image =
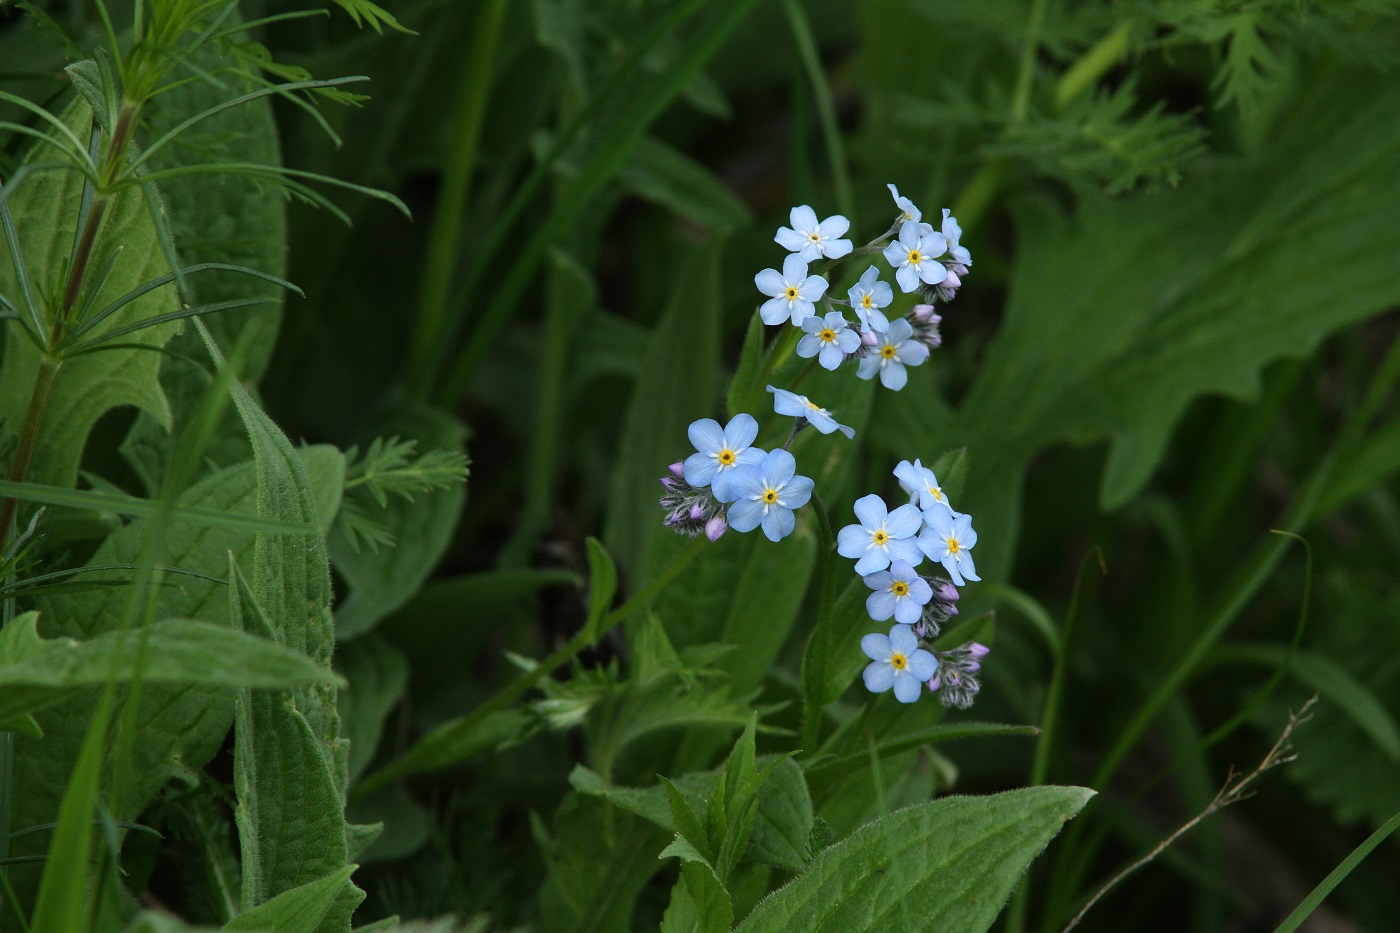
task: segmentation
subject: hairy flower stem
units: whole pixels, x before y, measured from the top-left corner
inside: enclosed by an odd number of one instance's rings
[[[40,363],[9,477],[10,482],[23,482],[27,476],[57,373],[63,359],[55,354],[71,322],[70,317],[78,301],[102,223],[112,199],[105,190],[114,180],[124,160],[141,108],[141,104],[126,101],[113,129],[112,141],[100,172],[101,185],[82,223],[66,282],[61,305],[54,316],[45,353]],[[4,552],[18,504],[16,499],[7,497],[0,501],[0,555]]]
[[[40,364],[9,478],[10,482],[22,482],[27,475],[52,389],[54,379],[60,365],[59,361],[45,357]],[[7,497],[0,501],[0,554],[4,553],[17,507],[17,499]]]

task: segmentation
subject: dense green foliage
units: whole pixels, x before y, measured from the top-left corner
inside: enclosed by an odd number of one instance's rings
[[[1310,912],[1345,930],[1388,930],[1400,912],[1400,469],[1400,4],[1383,0],[982,0],[409,0],[300,6],[280,0],[0,0],[0,931],[728,932],[1061,930],[1084,908],[1081,930],[1292,930]],[[753,274],[782,260],[772,234],[797,203],[849,217],[858,244],[890,222],[889,181],[935,216],[950,206],[976,261],[943,314],[943,344],[899,392],[792,358],[796,335],[762,325]],[[899,495],[890,468],[919,457],[978,524],[977,569],[936,648],[989,644],[974,712],[868,693],[861,682],[868,591],[832,541],[862,494]],[[788,443],[819,494],[778,544],[758,532],[686,539],[663,527],[658,484],[697,419],[768,411],[772,381],[828,403],[856,437],[806,431]],[[1265,759],[1247,802],[1215,793]],[[760,443],[776,448],[788,431],[766,419]],[[1297,760],[1266,757],[1283,731]]]

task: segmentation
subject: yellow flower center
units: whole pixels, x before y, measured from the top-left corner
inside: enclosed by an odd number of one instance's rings
[[[941,492],[941,488],[936,486],[930,486],[926,488],[932,494],[936,501],[943,501],[943,496]]]
[[[836,338],[836,333],[829,328],[822,330],[819,334],[820,340],[824,342],[833,342]]]
[[[922,252],[916,249],[914,250],[910,250],[908,254],[908,262],[911,264],[918,265],[922,260]]]
[[[896,354],[896,349],[894,345],[886,344],[881,350],[881,356],[885,359],[893,359]]]
[[[890,664],[897,670],[903,670],[907,668],[908,664],[908,658],[903,654],[895,651],[890,658]]]
[[[778,500],[778,494],[777,490],[771,488],[766,488],[763,493],[762,500],[766,504],[775,504]]]
[[[717,456],[720,463],[724,466],[728,466],[733,465],[736,460],[736,455],[734,451],[728,448],[721,449]]]
[[[872,537],[875,544],[881,546],[885,545],[888,540],[888,536],[885,530],[881,529],[873,532]]]
[[[810,240],[815,243],[819,243],[821,239],[820,233],[814,231],[808,235]]]
[[[798,299],[798,290],[796,286],[788,286],[785,293],[787,300],[792,301]]]
[[[909,594],[909,587],[906,582],[896,580],[891,587],[891,592],[897,597],[903,597]]]
[[[961,546],[958,540],[954,537],[950,536],[946,540],[947,549],[951,555],[957,555],[961,549]]]
[[[873,299],[871,295],[867,293],[868,294],[863,295],[861,301],[863,307],[867,309],[873,309]]]

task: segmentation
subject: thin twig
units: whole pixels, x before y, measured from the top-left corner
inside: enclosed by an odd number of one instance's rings
[[[1269,770],[1292,761],[1296,758],[1289,743],[1292,734],[1298,725],[1307,720],[1309,711],[1319,698],[1315,694],[1295,713],[1290,713],[1289,721],[1268,753],[1253,771],[1238,779],[1232,768],[1224,785],[1206,808],[1167,837],[1141,858],[1122,870],[1096,892],[1061,931],[1065,933],[1073,929],[1096,903],[1130,874],[1155,859],[1175,841],[1205,819],[1226,807],[1252,796],[1252,791],[1246,792],[1248,786]]]

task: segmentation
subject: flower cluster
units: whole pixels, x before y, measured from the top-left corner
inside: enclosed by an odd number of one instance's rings
[[[922,365],[942,342],[935,305],[951,301],[971,266],[971,255],[960,243],[961,227],[945,208],[940,229],[923,221],[920,209],[889,184],[898,212],[887,232],[858,248],[846,236],[851,223],[839,214],[821,219],[809,205],[796,206],[773,239],[790,253],[779,268],[767,268],[755,275],[755,285],[766,298],[757,311],[765,325],[789,323],[802,331],[795,353],[832,372],[852,362],[856,376],[898,391],[908,383],[907,367]],[[858,522],[839,530],[837,553],[856,560],[855,569],[870,590],[865,609],[874,621],[895,621],[888,635],[866,634],[860,645],[871,661],[863,673],[867,688],[876,693],[892,690],[899,702],[915,702],[926,685],[947,706],[968,707],[979,689],[980,661],[989,649],[973,641],[947,652],[932,645],[946,620],[958,614],[959,586],[978,580],[971,552],[977,541],[970,516],[953,511],[933,471],[916,461],[902,461],[893,471],[911,500],[890,510],[878,495],[866,495],[853,505]],[[725,427],[708,417],[691,423],[688,435],[697,452],[671,466],[662,482],[666,525],[677,532],[716,540],[730,528],[744,533],[759,528],[775,543],[795,530],[795,511],[811,501],[814,482],[797,473],[797,462],[788,449],[799,432],[807,427],[852,438],[855,432],[810,398],[769,384],[774,414],[796,418],[786,443],[774,451],[755,447],[760,425],[753,416],[739,412]],[[905,315],[890,317],[897,296],[877,265],[869,265],[841,298],[832,297],[826,272],[843,260],[882,255],[900,291],[918,301]],[[917,568],[926,558],[942,570],[921,575]]]
[[[878,377],[886,388],[899,391],[907,382],[906,367],[921,365],[941,342],[933,301],[950,302],[971,264],[970,252],[960,245],[961,227],[945,208],[940,231],[923,221],[919,208],[888,185],[899,211],[892,226],[881,236],[857,249],[844,235],[850,227],[847,218],[837,214],[820,221],[810,205],[795,206],[790,213],[790,226],[780,227],[773,239],[790,252],[779,269],[768,268],[755,275],[755,286],[767,298],[758,311],[765,324],[776,325],[788,321],[805,332],[795,349],[799,357],[814,358],[826,370],[835,370],[845,361],[857,362],[857,375],[864,380]],[[884,256],[902,293],[918,293],[924,302],[904,317],[890,321],[883,310],[894,302],[894,292],[875,265],[869,266],[842,299],[828,296],[829,279],[809,272],[809,264],[822,258],[831,262],[876,253]],[[838,306],[849,307],[857,320],[850,321]]]
[[[978,580],[971,552],[977,540],[970,516],[953,510],[934,472],[919,462],[901,461],[893,471],[911,500],[890,511],[879,495],[868,495],[856,501],[853,509],[859,522],[843,527],[837,535],[838,554],[856,559],[855,570],[872,591],[866,601],[867,612],[874,621],[896,620],[888,636],[868,634],[861,645],[872,662],[865,670],[865,684],[874,693],[894,688],[897,700],[914,703],[920,692],[903,684],[913,675],[939,695],[946,706],[967,707],[978,690],[979,660],[988,650],[973,642],[945,653],[921,646],[938,635],[945,620],[958,613],[959,585]],[[926,558],[940,565],[947,576],[921,576],[915,568]]]

